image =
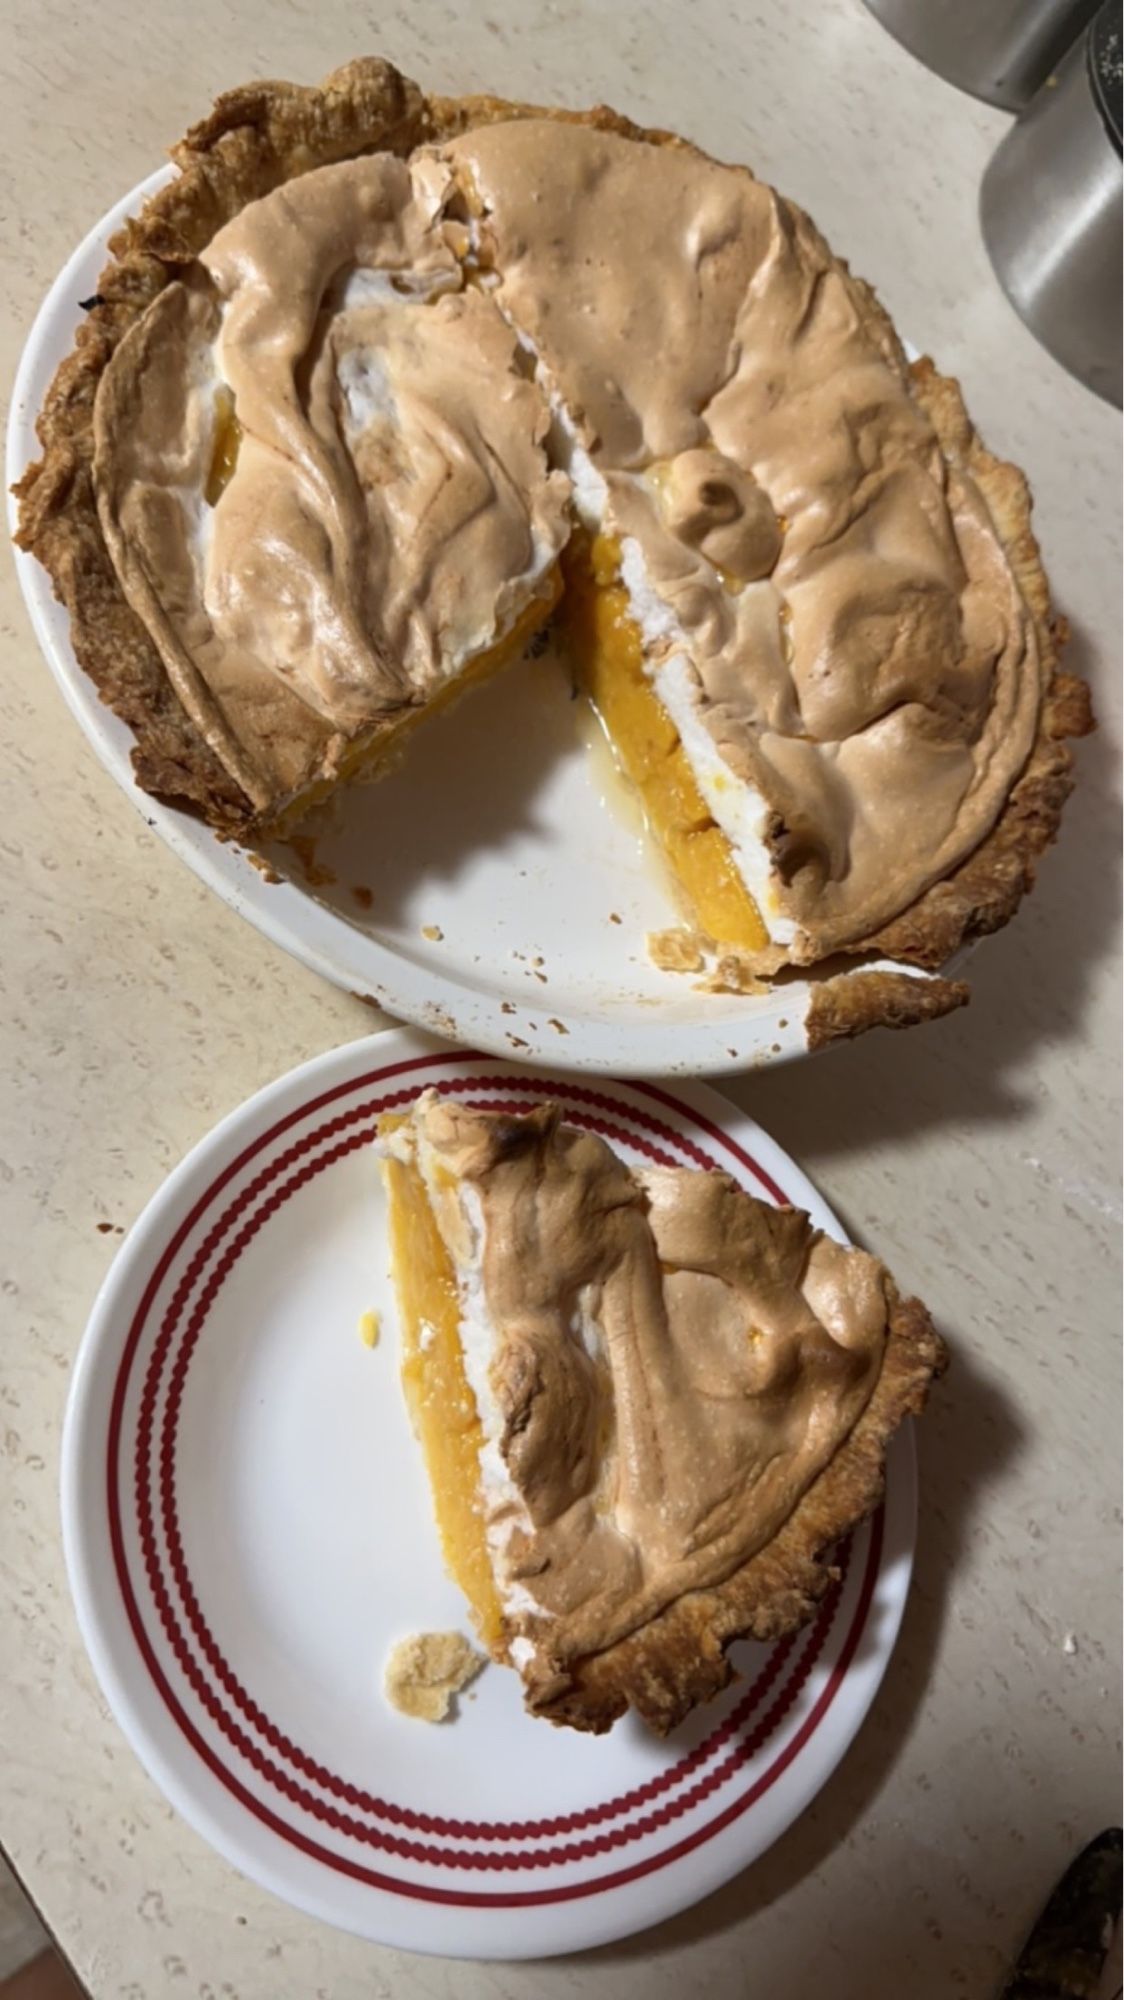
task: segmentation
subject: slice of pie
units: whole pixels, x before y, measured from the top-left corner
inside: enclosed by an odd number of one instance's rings
[[[831,1549],[880,1499],[886,1444],[905,1416],[919,1411],[945,1353],[922,1304],[902,1298],[878,1259],[824,1237],[801,1211],[769,1207],[721,1173],[626,1165],[600,1137],[566,1126],[549,1102],[519,1116],[474,1109],[431,1092],[379,1123],[403,1345],[403,1384],[426,1462],[445,1559],[490,1654],[520,1672],[529,1711],[583,1730],[604,1731],[631,1706],[661,1734],[732,1678],[726,1649],[736,1637],[774,1638],[805,1621],[832,1578]]]
[[[70,610],[76,655],[135,733],[139,783],[248,841],[289,827],[344,779],[377,771],[409,730],[467,685],[514,659],[552,611],[680,892],[690,925],[756,979],[852,953],[938,968],[963,939],[1007,920],[1055,831],[1071,772],[1063,737],[1089,726],[1084,686],[1056,670],[1057,637],[1021,477],[979,442],[953,383],[906,359],[887,315],[800,211],[745,171],[600,110],[577,116],[483,99],[430,98],[384,63],[353,62],[314,91],[270,83],[229,93],[173,151],[180,173],[120,235],[73,354],[53,383],[39,424],[45,456],[21,481],[20,541],[45,563]],[[939,1012],[965,997],[962,985],[871,972],[832,1031]]]

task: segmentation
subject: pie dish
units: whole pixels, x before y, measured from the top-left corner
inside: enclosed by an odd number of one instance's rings
[[[431,1091],[380,1121],[407,1400],[426,1462],[446,1564],[465,1594],[483,1645],[522,1676],[528,1710],[559,1724],[601,1733],[630,1707],[662,1735],[732,1678],[726,1650],[735,1638],[774,1639],[804,1623],[832,1579],[831,1547],[878,1503],[888,1442],[906,1415],[918,1412],[945,1353],[923,1305],[900,1294],[878,1259],[820,1234],[800,1210],[772,1208],[720,1173],[668,1166],[630,1168],[594,1133],[567,1127],[551,1102],[520,1114],[474,1108]]]
[[[481,99],[428,99],[386,64],[353,62],[315,91],[272,83],[229,93],[173,152],[181,173],[126,229],[39,421],[45,457],[22,480],[20,542],[43,560],[71,616],[76,656],[135,734],[138,782],[248,842],[294,822],[345,778],[377,771],[411,728],[468,683],[512,660],[551,613],[564,619],[576,662],[701,931],[734,984],[870,954],[929,969],[1012,914],[1056,828],[1071,774],[1063,738],[1090,726],[1084,685],[1056,669],[1057,640],[1021,475],[983,449],[952,383],[904,357],[887,317],[797,210],[745,173],[601,110],[576,116]],[[904,970],[825,984],[809,1040],[943,1012],[967,997],[959,980],[912,980]]]

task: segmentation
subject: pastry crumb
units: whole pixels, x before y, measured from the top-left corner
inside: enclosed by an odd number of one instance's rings
[[[556,1018],[551,1017],[548,1021],[548,1025],[560,1035],[568,1035],[569,1031],[563,1023]]]
[[[428,924],[421,927],[421,935],[429,941],[438,942],[443,941],[444,934],[440,926],[433,924]]]
[[[704,979],[695,983],[695,990],[717,994],[757,994],[767,990],[767,984],[755,972],[747,955],[737,952],[728,952],[720,955],[715,965]]]
[[[388,1701],[403,1714],[430,1722],[440,1722],[448,1717],[453,1697],[471,1681],[486,1663],[486,1657],[457,1631],[412,1634],[393,1645],[384,1670],[384,1688]]]
[[[359,1333],[362,1343],[368,1348],[373,1348],[377,1345],[380,1334],[380,1321],[379,1316],[374,1310],[365,1312],[360,1316],[359,1325]]]
[[[1072,1632],[1067,1632],[1064,1637],[1062,1650],[1066,1655],[1071,1657],[1076,1655],[1078,1651],[1078,1645],[1076,1637]]]
[[[615,925],[620,925],[623,921],[620,915],[616,912],[609,912],[609,921]]]
[[[245,857],[249,862],[262,876],[267,883],[277,885],[281,883],[282,878],[264,855],[247,849]]]
[[[650,961],[659,969],[669,971],[696,971],[702,969],[705,962],[703,950],[697,936],[690,930],[678,928],[647,933],[646,946]]]

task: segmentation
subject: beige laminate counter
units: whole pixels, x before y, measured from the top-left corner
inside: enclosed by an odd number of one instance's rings
[[[596,97],[748,162],[805,204],[909,331],[958,376],[989,443],[1030,470],[1040,535],[1079,667],[1093,679],[1102,732],[1080,749],[1081,786],[1036,894],[1016,924],[977,954],[972,1008],[931,1029],[865,1041],[732,1089],[813,1174],[845,1217],[932,1305],[956,1358],[921,1436],[922,1511],[914,1592],[883,1692],[854,1749],[810,1811],[755,1868],[697,1909],[623,1945],[542,1966],[471,1967],[377,1950],[291,1912],[232,1873],[164,1804],[108,1716],[81,1647],[64,1580],[56,1496],[60,1427],[71,1357],[114,1242],[97,1224],[127,1224],[178,1157],[217,1117],[292,1063],[372,1027],[371,1013],[287,959],[228,912],[162,847],[93,759],[40,660],[10,568],[3,573],[3,947],[2,1276],[3,1845],[95,2000],[396,1996],[787,1995],[990,1997],[1038,1904],[1079,1843],[1118,1815],[1118,960],[1119,472],[1117,419],[1038,350],[1004,304],[978,242],[975,189],[1005,118],[940,84],[897,48],[854,0],[617,0],[412,1],[379,9],[203,0],[190,9],[140,0],[3,0],[0,129],[4,165],[5,383],[47,283],[77,239],[223,86],[262,73],[311,80],[358,50],[379,49],[429,85],[584,103]]]

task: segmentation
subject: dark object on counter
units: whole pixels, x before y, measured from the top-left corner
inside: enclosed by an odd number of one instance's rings
[[[1122,395],[1122,316],[1124,196],[1120,148],[1121,3],[1107,0],[1093,24],[1002,141],[987,168],[981,185],[980,212],[984,241],[1005,293],[1027,326],[1058,361],[1096,393],[1120,406]]]
[[[1082,1851],[1055,1889],[1024,1946],[1001,2000],[1094,2000],[1121,1906],[1122,1837],[1120,1828],[1103,1832]]]
[[[1118,154],[1122,151],[1122,100],[1124,96],[1124,60],[1121,43],[1121,7],[1103,4],[1089,32],[1088,51],[1091,86],[1102,120]]]
[[[1098,0],[866,0],[866,5],[887,30],[921,62],[954,85],[1001,108],[1022,111],[1097,11]]]

